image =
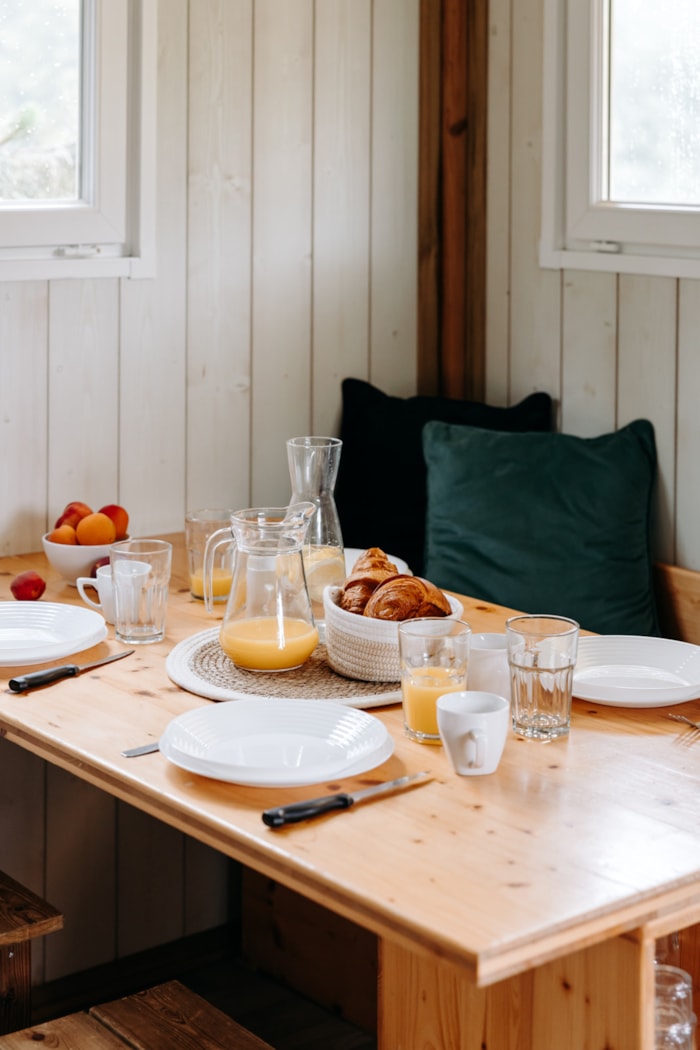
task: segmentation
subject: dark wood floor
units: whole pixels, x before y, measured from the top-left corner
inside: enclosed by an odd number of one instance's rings
[[[376,1050],[376,1037],[348,1022],[330,1010],[319,1006],[275,979],[254,971],[241,960],[235,935],[225,928],[200,935],[50,983],[34,990],[32,1020],[35,1024],[123,996],[173,978],[179,980],[278,1050]]]
[[[253,972],[243,964],[232,959],[225,964],[213,963],[183,976],[181,981],[278,1050],[376,1050],[376,1038],[315,1004],[271,978]]]

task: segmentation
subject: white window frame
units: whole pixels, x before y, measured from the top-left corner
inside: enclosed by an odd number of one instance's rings
[[[700,277],[700,208],[658,207],[612,203],[603,199],[601,152],[606,137],[601,122],[601,93],[605,91],[602,55],[607,45],[606,0],[545,0],[545,25],[543,87],[542,221],[539,263],[546,268],[566,268],[683,277]]]
[[[87,174],[93,189],[90,200],[64,203],[10,202],[0,203],[0,280],[39,279],[104,276],[150,277],[155,275],[155,216],[157,32],[157,0],[91,0],[86,5],[87,39],[95,41],[95,47],[83,55],[83,67],[89,89],[85,91],[84,122],[94,130],[90,161],[95,168]]]

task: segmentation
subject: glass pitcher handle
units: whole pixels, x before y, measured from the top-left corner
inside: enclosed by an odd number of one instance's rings
[[[226,544],[233,546],[235,542],[231,528],[226,527],[216,531],[208,538],[205,549],[203,571],[203,591],[206,610],[211,614],[214,610],[215,606],[213,590],[213,572],[216,552],[218,548]]]

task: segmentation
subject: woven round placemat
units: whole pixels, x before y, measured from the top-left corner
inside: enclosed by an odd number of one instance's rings
[[[301,667],[290,671],[273,673],[247,671],[234,665],[221,648],[219,641],[219,628],[214,628],[199,633],[177,644],[167,657],[166,668],[168,675],[173,682],[188,691],[209,699],[220,700],[263,698],[330,700],[356,708],[368,708],[401,702],[400,686],[395,682],[364,682],[347,679],[333,671],[328,664],[325,646],[320,644],[306,663]]]

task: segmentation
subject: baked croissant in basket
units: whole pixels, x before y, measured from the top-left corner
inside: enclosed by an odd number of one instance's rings
[[[451,606],[445,594],[436,586],[423,578],[406,575],[395,575],[384,582],[375,589],[364,608],[364,616],[385,620],[393,620],[398,621],[423,617],[437,617],[446,616],[451,613]]]
[[[367,550],[356,561],[342,588],[338,603],[341,609],[362,615],[369,599],[378,586],[388,579],[398,575],[398,567],[392,563],[381,549],[374,547]]]

